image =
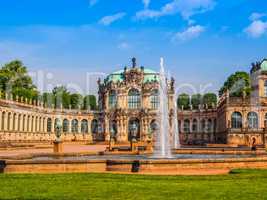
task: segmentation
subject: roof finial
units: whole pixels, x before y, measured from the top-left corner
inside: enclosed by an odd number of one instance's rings
[[[132,59],[132,67],[135,68],[136,66],[136,58],[134,56]]]

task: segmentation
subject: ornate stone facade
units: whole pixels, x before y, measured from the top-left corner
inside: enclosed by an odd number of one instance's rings
[[[63,126],[63,140],[68,141],[108,141],[112,138],[118,143],[127,143],[134,134],[139,141],[144,141],[152,140],[154,132],[157,128],[157,123],[159,100],[159,74],[152,70],[142,67],[136,67],[136,59],[132,59],[132,66],[113,73],[106,77],[103,81],[99,80],[98,83],[99,90],[98,95],[99,107],[99,111],[91,111],[55,109],[50,109],[46,108],[40,103],[35,102],[21,103],[19,98],[11,100],[5,99],[0,99],[0,142],[17,141],[51,141],[55,139],[54,126],[59,119]],[[256,145],[264,145],[267,137],[267,59],[255,64],[251,71],[251,77],[252,93],[250,96],[234,97],[228,92],[221,97],[217,105],[210,109],[200,106],[198,110],[178,110],[178,121],[181,143],[189,145],[201,145],[209,143],[221,143],[233,145],[243,145],[247,146]],[[170,126],[173,125],[175,103],[174,96],[174,79],[166,80],[168,85],[168,97]]]

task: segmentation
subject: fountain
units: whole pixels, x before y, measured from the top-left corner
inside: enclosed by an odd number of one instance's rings
[[[173,125],[172,129],[173,137],[173,145],[174,149],[178,149],[182,146],[180,144],[179,131],[178,122],[177,109],[177,105],[176,101],[177,99],[177,95],[175,92],[174,101],[174,110]]]
[[[159,92],[160,104],[158,112],[159,114],[159,128],[156,135],[154,149],[154,156],[152,157],[161,158],[171,158],[172,156],[171,152],[170,137],[169,116],[168,95],[168,84],[166,80],[166,77],[164,67],[164,61],[162,57],[160,61],[159,87]]]

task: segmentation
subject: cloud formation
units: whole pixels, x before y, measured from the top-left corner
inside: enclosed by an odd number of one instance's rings
[[[258,38],[264,35],[267,31],[267,22],[262,21],[260,20],[255,20],[257,21],[253,21],[245,30],[245,31],[249,36],[254,38]]]
[[[185,31],[179,32],[178,32],[173,36],[172,41],[175,42],[183,42],[194,39],[200,36],[200,34],[204,32],[205,31],[205,27],[200,25],[194,25],[196,26],[191,26],[186,29]]]
[[[127,13],[121,12],[113,15],[107,16],[106,16],[99,20],[99,24],[101,24],[107,26],[113,23],[118,20],[122,19],[126,14]]]
[[[244,29],[244,32],[248,34],[247,35],[253,38],[258,38],[262,36],[266,33],[267,33],[267,21],[264,21],[261,19],[267,15],[264,13],[259,13],[255,12],[250,15],[249,20],[251,20],[252,21],[250,25]]]
[[[142,20],[152,18],[157,18],[169,15],[173,15],[179,13],[183,18],[187,20],[192,16],[197,14],[206,12],[213,9],[215,5],[215,4],[214,0],[188,0],[184,1],[178,0],[174,0],[171,2],[166,4],[159,10],[144,9],[136,13],[136,19]]]

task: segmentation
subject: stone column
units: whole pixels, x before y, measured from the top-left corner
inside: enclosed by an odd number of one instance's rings
[[[13,114],[11,113],[9,120],[9,125],[8,130],[11,131],[13,130]]]
[[[19,124],[19,120],[18,122],[19,114],[16,114],[15,117],[15,127],[13,124],[14,130],[12,131],[20,131],[18,130]],[[14,121],[14,120],[13,119],[13,121]]]
[[[51,133],[54,133],[54,129],[55,119],[53,116],[51,119],[52,120],[51,127]]]
[[[19,122],[20,126],[18,127],[20,127],[18,131],[21,132],[23,131],[23,113],[20,117]]]
[[[78,133],[81,133],[81,122],[82,121],[78,120]]]
[[[92,120],[88,119],[88,134],[92,135],[91,130],[91,121]]]
[[[33,121],[32,128],[32,132],[35,133],[36,132],[35,127],[36,129],[36,116],[34,116]]]
[[[44,120],[44,125],[43,130],[46,134],[47,132],[47,117],[45,117]]]

